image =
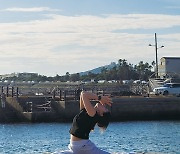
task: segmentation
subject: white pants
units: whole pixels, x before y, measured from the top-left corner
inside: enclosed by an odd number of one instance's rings
[[[53,154],[111,154],[107,152],[106,152],[102,150],[101,150],[95,146],[96,145],[89,140],[81,140],[79,141],[70,141],[70,144],[68,146],[69,150],[65,151],[63,151],[55,153]]]

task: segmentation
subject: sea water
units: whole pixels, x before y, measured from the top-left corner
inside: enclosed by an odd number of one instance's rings
[[[106,131],[103,134],[97,127],[90,135],[91,141],[95,143],[98,147],[109,152],[122,152],[127,153],[131,152],[144,153],[161,153],[176,154],[180,153],[180,121],[141,121],[139,122],[114,122],[110,123]],[[38,124],[0,124],[0,154],[35,154],[53,152],[61,150],[67,150],[69,142],[69,129],[71,125],[70,123],[40,123]]]

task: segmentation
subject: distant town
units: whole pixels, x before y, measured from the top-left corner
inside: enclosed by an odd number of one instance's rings
[[[66,72],[66,74],[61,76],[57,74],[56,76],[52,77],[50,77],[36,73],[30,73],[26,72],[20,73],[15,73],[0,75],[0,82],[7,83],[21,82],[24,83],[33,83],[31,84],[42,82],[79,82],[88,83],[92,82],[99,83],[109,82],[110,83],[115,82],[119,82],[126,83],[130,81],[140,80],[144,82],[150,81],[149,80],[149,78],[178,78],[180,75],[180,68],[178,67],[180,63],[180,57],[162,57],[158,66],[158,76],[156,76],[156,65],[154,61],[150,64],[146,62],[141,61],[137,64],[135,65],[127,62],[127,60],[123,59],[119,59],[117,63],[113,62],[111,64],[93,69],[85,72],[76,73],[70,74],[70,72]]]
[[[101,67],[85,72],[71,74],[68,72],[64,75],[61,76],[57,74],[56,76],[52,77],[48,77],[44,75],[40,75],[37,73],[14,73],[2,75],[0,75],[0,78],[1,82],[17,82],[17,81],[33,83],[42,82],[58,82],[56,81],[65,82],[75,82],[79,81],[86,82],[97,82],[95,83],[101,82],[99,83],[106,82],[111,82],[127,80],[143,80],[147,81],[150,76],[154,73],[151,69],[155,66],[153,61],[151,65],[146,62],[140,61],[138,64],[134,65],[130,63],[126,62],[128,61],[124,59],[118,59],[120,60],[116,63],[114,62],[109,65],[108,65]]]

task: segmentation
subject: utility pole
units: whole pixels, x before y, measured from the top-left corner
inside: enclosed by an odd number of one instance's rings
[[[157,49],[158,51],[157,42],[157,37],[155,32],[155,44],[156,58],[156,78],[158,78],[158,60]]]
[[[165,46],[162,46],[158,48],[157,40],[157,36],[155,32],[155,45],[149,44],[149,46],[155,46],[155,54],[156,52],[155,57],[155,64],[156,62],[155,69],[155,75],[157,79],[158,77],[158,50],[159,48],[163,48]]]

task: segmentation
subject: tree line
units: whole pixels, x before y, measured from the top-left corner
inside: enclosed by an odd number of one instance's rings
[[[127,62],[127,60],[123,59],[119,59],[115,66],[113,68],[109,69],[108,69],[105,67],[103,67],[100,73],[96,74],[89,71],[86,75],[80,75],[80,73],[77,73],[71,74],[68,72],[66,72],[66,74],[61,76],[57,74],[56,76],[52,77],[48,77],[43,75],[35,74],[31,75],[30,77],[18,76],[11,77],[5,78],[5,80],[18,81],[38,81],[36,82],[43,81],[41,82],[48,81],[59,81],[63,82],[70,81],[89,81],[93,79],[94,81],[105,80],[107,81],[112,80],[136,80],[148,80],[149,76],[153,74],[153,72],[151,71],[153,63],[152,61],[152,65],[146,62],[140,61],[137,65],[133,65],[133,64]]]
[[[81,80],[87,80],[94,79],[95,81],[104,80],[108,81],[111,80],[132,80],[148,80],[148,78],[155,72],[153,72],[150,70],[154,67],[146,62],[145,64],[143,61],[140,61],[137,65],[133,65],[133,64],[127,62],[127,60],[123,59],[119,59],[117,64],[111,69],[108,70],[108,69],[104,67],[99,74],[94,74],[90,72],[86,75],[81,76]],[[77,75],[78,77],[78,74],[73,75],[72,78],[70,79],[75,79],[74,77],[76,76]]]

